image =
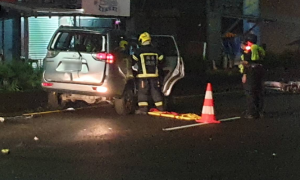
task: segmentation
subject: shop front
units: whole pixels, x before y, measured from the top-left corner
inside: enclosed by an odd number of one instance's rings
[[[25,0],[21,1],[5,0],[0,1],[1,11],[1,15],[0,26],[1,30],[0,37],[0,60],[5,61],[10,61],[14,59],[18,59],[31,60],[40,63],[45,56],[47,51],[47,46],[50,39],[57,28],[62,25],[67,26],[96,27],[119,28],[120,19],[128,17],[130,14],[130,0],[98,0],[93,1],[89,0],[76,0],[74,1],[64,0],[57,2],[49,0]],[[91,8],[92,5],[95,8]]]

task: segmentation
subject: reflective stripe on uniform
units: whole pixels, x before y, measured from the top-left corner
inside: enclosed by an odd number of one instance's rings
[[[163,102],[161,100],[160,102],[156,102],[155,104],[156,108],[158,106],[162,106],[163,104]]]
[[[148,106],[148,102],[140,102],[139,101],[138,106]]]
[[[164,56],[162,55],[161,54],[158,58],[158,60],[163,60]]]
[[[145,76],[146,73],[146,69],[145,60],[143,54],[140,55],[141,60],[142,72]],[[140,74],[139,73],[139,75],[140,75]]]
[[[157,53],[142,53],[141,55],[140,53],[141,62],[142,70],[142,74],[138,74],[137,77],[158,77],[158,70],[156,67],[155,74],[149,74],[147,73],[145,61],[144,56],[156,56],[157,58]]]
[[[135,77],[141,78],[145,78],[154,77],[158,77],[158,74],[139,74]]]
[[[138,61],[138,58],[134,55],[132,55],[132,58],[136,61]]]
[[[241,63],[238,67],[239,67],[239,71],[240,73],[244,73],[244,67]]]

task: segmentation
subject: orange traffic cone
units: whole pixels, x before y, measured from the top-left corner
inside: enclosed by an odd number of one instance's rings
[[[201,118],[198,120],[196,120],[196,122],[203,123],[220,123],[220,121],[217,121],[215,116],[214,113],[214,104],[212,94],[212,87],[211,83],[208,83],[205,95],[204,103],[203,105]]]

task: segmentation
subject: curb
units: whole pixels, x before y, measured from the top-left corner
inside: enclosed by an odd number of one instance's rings
[[[69,112],[83,109],[87,109],[99,107],[100,106],[89,106],[89,107],[73,108],[69,108],[61,110],[43,111],[39,112],[25,113],[20,115],[12,116],[0,117],[0,124],[2,121],[2,123],[8,120],[26,119],[30,119],[37,116],[48,114],[58,113],[65,112]],[[198,94],[182,96],[176,96],[172,97],[176,100],[179,100],[192,98],[203,97],[205,96],[204,92],[203,94]],[[242,92],[241,90],[237,90],[235,91],[217,92],[213,94],[217,95],[224,94],[229,94],[233,93]]]

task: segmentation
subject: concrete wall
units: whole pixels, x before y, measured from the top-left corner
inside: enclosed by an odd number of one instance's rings
[[[299,47],[296,45],[290,46],[286,45],[300,38],[300,17],[299,4],[299,0],[275,0],[277,1],[271,0],[261,0],[261,15],[263,18],[276,19],[276,22],[264,23],[260,25],[261,29],[261,43],[266,43],[268,51],[271,51],[279,53],[287,49],[293,50]]]

